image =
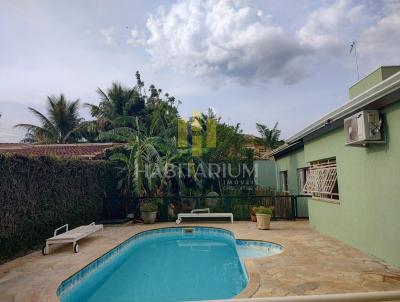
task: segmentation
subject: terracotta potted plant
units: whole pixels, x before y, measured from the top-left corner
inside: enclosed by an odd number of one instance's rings
[[[257,207],[253,207],[252,206],[250,214],[252,223],[253,222],[256,222],[257,221],[256,212]]]
[[[272,208],[264,207],[265,206],[261,206],[256,208],[257,225],[258,229],[263,230],[269,229],[270,227],[270,222],[273,210]]]
[[[158,208],[157,205],[151,202],[149,202],[141,205],[140,209],[141,211],[143,222],[146,224],[151,224],[155,223]]]

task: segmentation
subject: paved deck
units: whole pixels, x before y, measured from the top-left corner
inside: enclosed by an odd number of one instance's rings
[[[268,231],[257,230],[255,223],[248,222],[222,223],[183,223],[179,226],[192,225],[211,226],[229,229],[235,233],[236,238],[243,239],[257,239],[275,242],[283,245],[285,250],[282,254],[253,261],[260,274],[260,286],[253,297],[258,297],[355,292],[394,290],[400,290],[400,268],[391,267],[383,262],[341,242],[320,234],[310,228],[307,221],[287,222],[272,222],[272,229]],[[70,244],[57,250],[50,255],[43,257],[40,251],[35,252],[7,263],[0,266],[0,302],[12,301],[16,302],[25,301],[35,302],[50,301],[58,301],[56,294],[56,289],[62,281],[120,243],[136,233],[153,228],[176,226],[172,222],[152,225],[135,225],[120,227],[105,227],[103,236],[97,235],[80,241],[80,251],[77,255],[72,253],[72,248]]]

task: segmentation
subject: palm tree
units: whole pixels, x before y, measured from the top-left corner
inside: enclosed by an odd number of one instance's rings
[[[130,126],[128,122],[124,118],[126,117],[139,116],[142,112],[145,106],[145,102],[143,97],[139,94],[137,86],[132,89],[124,87],[118,83],[114,82],[111,87],[105,91],[99,88],[97,90],[100,100],[99,105],[95,105],[87,103],[83,104],[90,109],[91,114],[96,120],[96,124],[99,131],[105,131],[122,126]]]
[[[283,144],[283,142],[280,138],[281,130],[278,129],[278,123],[277,121],[272,129],[269,128],[265,125],[258,123],[256,123],[256,128],[259,133],[261,137],[258,141],[263,144],[273,149],[278,147]]]
[[[31,107],[27,108],[40,120],[41,124],[40,126],[29,124],[18,124],[14,127],[24,128],[27,132],[25,138],[22,142],[48,144],[61,144],[77,142],[80,137],[79,132],[81,123],[83,119],[79,117],[79,99],[72,102],[68,101],[62,93],[60,96],[47,96],[47,108],[48,112],[46,117],[46,115]]]

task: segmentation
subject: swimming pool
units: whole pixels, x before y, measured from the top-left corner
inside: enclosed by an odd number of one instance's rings
[[[223,229],[203,227],[181,227],[152,230],[137,234],[95,261],[76,274],[62,283],[57,292],[61,302],[97,302],[110,301],[139,302],[151,302],[162,301],[166,302],[203,300],[212,299],[227,299],[236,296],[247,286],[248,280],[246,271],[242,260],[246,258],[246,251],[254,250],[254,242],[247,241],[237,242],[232,233]],[[268,255],[265,248],[261,255]],[[263,249],[258,248],[258,252]]]

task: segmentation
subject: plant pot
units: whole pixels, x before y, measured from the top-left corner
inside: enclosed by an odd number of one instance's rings
[[[256,214],[252,213],[251,214],[251,221],[253,222],[257,222],[257,219]]]
[[[156,219],[157,213],[158,212],[141,212],[143,220],[144,223],[147,224],[154,224]]]
[[[265,214],[256,214],[257,221],[257,225],[258,229],[263,230],[270,229],[270,223],[271,215]]]

